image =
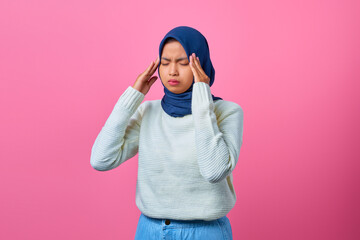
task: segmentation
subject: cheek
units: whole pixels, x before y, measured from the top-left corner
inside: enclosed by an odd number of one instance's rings
[[[187,66],[183,66],[181,69],[181,73],[184,75],[188,75],[192,74],[192,71],[189,65]]]
[[[193,73],[190,67],[186,70],[186,75],[190,78],[192,79],[193,75]]]
[[[160,79],[164,74],[164,71],[162,67],[160,65],[159,68],[159,73],[160,77],[159,75]]]

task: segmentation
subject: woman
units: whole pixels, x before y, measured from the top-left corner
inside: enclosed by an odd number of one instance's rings
[[[100,171],[110,170],[138,154],[138,173],[136,191],[136,204],[141,212],[136,232],[135,239],[232,239],[231,225],[226,215],[235,205],[236,197],[233,185],[232,172],[237,163],[242,143],[243,129],[243,110],[238,104],[213,96],[210,90],[215,78],[215,71],[211,62],[207,40],[198,30],[185,26],[179,26],[168,32],[160,43],[159,56],[136,80],[134,84],[126,89],[120,97],[108,119],[94,142],[90,161],[93,168]],[[162,99],[142,102],[157,78],[154,74],[157,68],[165,93]]]

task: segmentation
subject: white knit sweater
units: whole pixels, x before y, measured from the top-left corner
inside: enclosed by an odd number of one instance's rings
[[[145,95],[130,86],[123,92],[106,122],[97,137],[92,148],[90,163],[93,168],[100,171],[106,171],[117,167],[122,163],[138,154],[138,171],[136,191],[136,205],[143,214],[155,218],[183,220],[213,220],[224,216],[234,207],[236,200],[236,196],[233,185],[232,172],[237,163],[242,143],[243,131],[243,110],[239,105],[233,102],[222,100],[213,101],[209,84],[202,82],[197,82],[193,84],[192,103],[192,113],[183,117],[173,117],[167,114],[161,107],[161,100],[153,100],[143,102]]]

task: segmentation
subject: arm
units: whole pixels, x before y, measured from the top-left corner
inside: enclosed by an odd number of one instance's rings
[[[117,167],[122,163],[136,155],[138,151],[139,134],[141,122],[142,112],[141,113],[142,107],[140,105],[146,95],[129,86],[120,97],[104,126],[103,126],[94,143],[91,152],[90,164],[93,168],[99,171],[106,171]]]
[[[217,120],[214,110],[214,104],[210,90],[210,86],[206,83],[202,82],[197,82],[193,84],[192,107],[192,113],[194,118],[195,134],[196,150],[200,171],[203,177],[209,182],[214,183],[221,181],[233,171],[237,163],[242,143],[243,131],[243,110],[239,105],[234,104],[231,109],[221,109],[221,111],[225,113]]]

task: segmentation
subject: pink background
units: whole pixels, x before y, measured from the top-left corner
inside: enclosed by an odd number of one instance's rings
[[[218,1],[139,1],[32,0],[1,0],[0,5],[0,133],[0,160],[0,239],[103,239],[133,239],[140,213],[135,204],[137,156],[112,171],[98,172],[90,167],[90,152],[93,143],[120,95],[157,56],[160,41],[171,28],[181,25],[192,26],[204,34],[209,42],[212,60],[216,71],[216,79],[211,91],[214,95],[241,105],[244,111],[244,137],[239,162],[234,172],[235,189],[237,194],[237,204],[228,215],[232,225],[234,239],[249,240],[351,240],[360,239],[360,202],[359,147],[360,98],[360,34],[359,1],[341,0],[266,1],[262,0],[228,1],[222,4]],[[157,81],[144,100],[160,99],[163,95],[163,86]]]

